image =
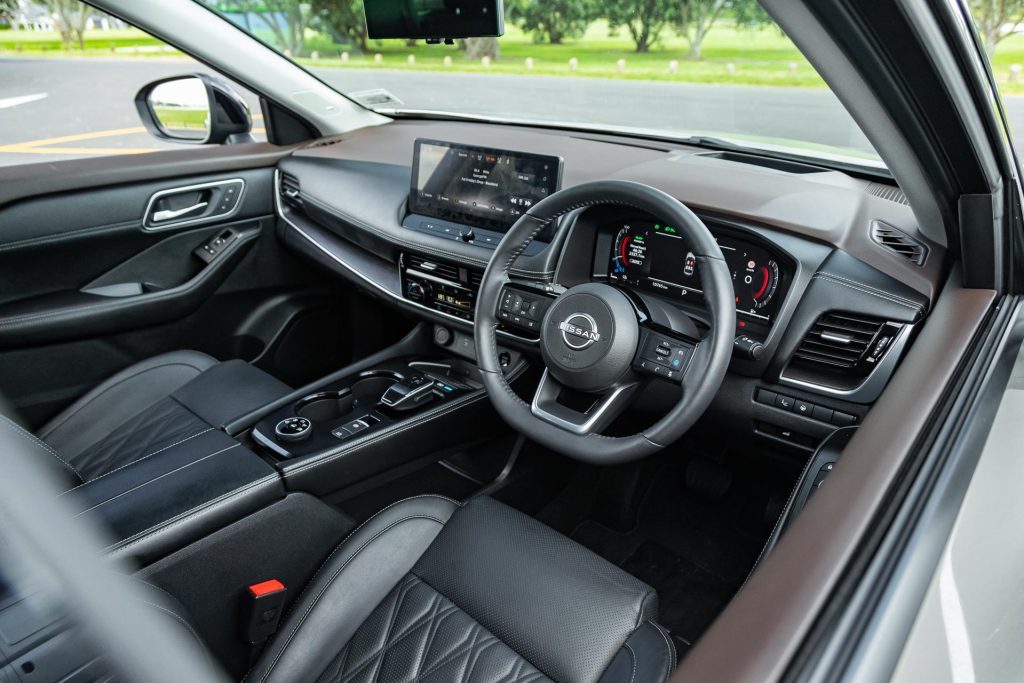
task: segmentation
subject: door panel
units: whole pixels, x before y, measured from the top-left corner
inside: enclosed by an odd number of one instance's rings
[[[139,163],[129,156],[48,164],[51,174],[64,180],[48,182],[64,191],[39,195],[37,186],[23,199],[9,199],[0,210],[0,386],[32,427],[37,425],[104,378],[138,360],[166,351],[188,348],[206,352],[220,359],[245,358],[294,384],[305,382],[348,360],[353,298],[318,271],[311,271],[282,248],[275,235],[273,209],[273,168],[259,155],[252,168],[241,168],[232,156],[220,173],[205,160],[202,173],[158,177],[96,186],[96,176],[124,177],[113,169],[119,160],[131,168]],[[143,220],[158,210],[179,208],[166,197],[210,205],[148,227]],[[83,164],[95,164],[98,172],[78,189],[70,189]],[[242,188],[233,206],[223,187]],[[150,154],[150,170],[164,153]],[[318,341],[316,348],[307,348],[310,338]]]

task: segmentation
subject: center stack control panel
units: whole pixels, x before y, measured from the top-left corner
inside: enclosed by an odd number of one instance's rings
[[[482,272],[462,266],[454,265],[408,253],[403,253],[400,259],[400,272],[404,297],[408,300],[421,304],[427,307],[472,322],[476,299],[482,277]]]

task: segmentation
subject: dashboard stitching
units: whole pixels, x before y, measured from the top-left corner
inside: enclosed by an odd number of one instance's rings
[[[853,289],[910,309],[919,314],[923,309],[920,306],[908,303],[904,300],[898,298],[894,298],[888,295],[864,286],[848,281],[838,280],[827,274],[817,274],[811,279],[819,279],[829,281],[835,284]]]
[[[920,308],[920,304],[910,299],[872,287],[864,283],[847,278],[833,273],[823,271],[816,274],[815,277],[824,278],[829,278],[851,284],[860,286],[865,288],[891,297],[897,300],[902,301],[910,305]]]
[[[342,220],[347,221],[380,237],[390,242],[400,244],[408,248],[427,252],[437,256],[446,257],[451,259],[465,261],[473,265],[483,267],[487,266],[487,261],[435,247],[422,245],[418,243],[413,243],[382,231],[375,227],[350,215],[342,213],[330,205],[306,192],[303,192],[302,199],[308,199],[324,211]],[[514,271],[520,274],[539,275],[551,275],[554,271],[544,271],[515,268]]]

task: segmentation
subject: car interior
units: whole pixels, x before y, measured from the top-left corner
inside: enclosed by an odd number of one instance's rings
[[[927,390],[943,353],[957,348],[990,299],[964,290],[942,225],[924,223],[901,188],[882,176],[794,159],[607,132],[407,116],[333,135],[269,96],[262,100],[268,143],[245,139],[252,123],[226,83],[204,76],[214,113],[210,138],[226,144],[159,154],[62,162],[59,174],[45,168],[0,169],[0,376],[8,407],[0,418],[4,444],[30,449],[78,520],[105,530],[104,555],[123,563],[226,674],[236,680],[665,680],[771,557],[776,574],[815,561],[777,543],[796,522],[828,536],[829,512],[856,517],[828,487],[848,459],[868,468],[911,417],[905,398]],[[63,619],[28,618],[14,592],[0,591],[0,633],[24,625],[3,652],[14,669],[48,646],[54,667],[86,671],[94,656]],[[143,123],[157,136],[171,136],[151,104],[156,82],[136,98]],[[812,500],[824,513],[812,522],[803,512]]]

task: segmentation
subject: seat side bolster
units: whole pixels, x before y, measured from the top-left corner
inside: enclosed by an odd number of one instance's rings
[[[443,528],[458,507],[454,501],[440,496],[419,496],[398,502],[379,512],[349,535],[330,555],[304,590],[284,620],[280,629],[245,680],[251,682],[316,680],[374,609],[412,568]]]
[[[650,621],[644,621],[627,639],[603,673],[598,683],[616,683],[628,681],[632,683],[660,683],[667,680],[675,667],[677,659],[676,651],[671,639],[660,626]]]

